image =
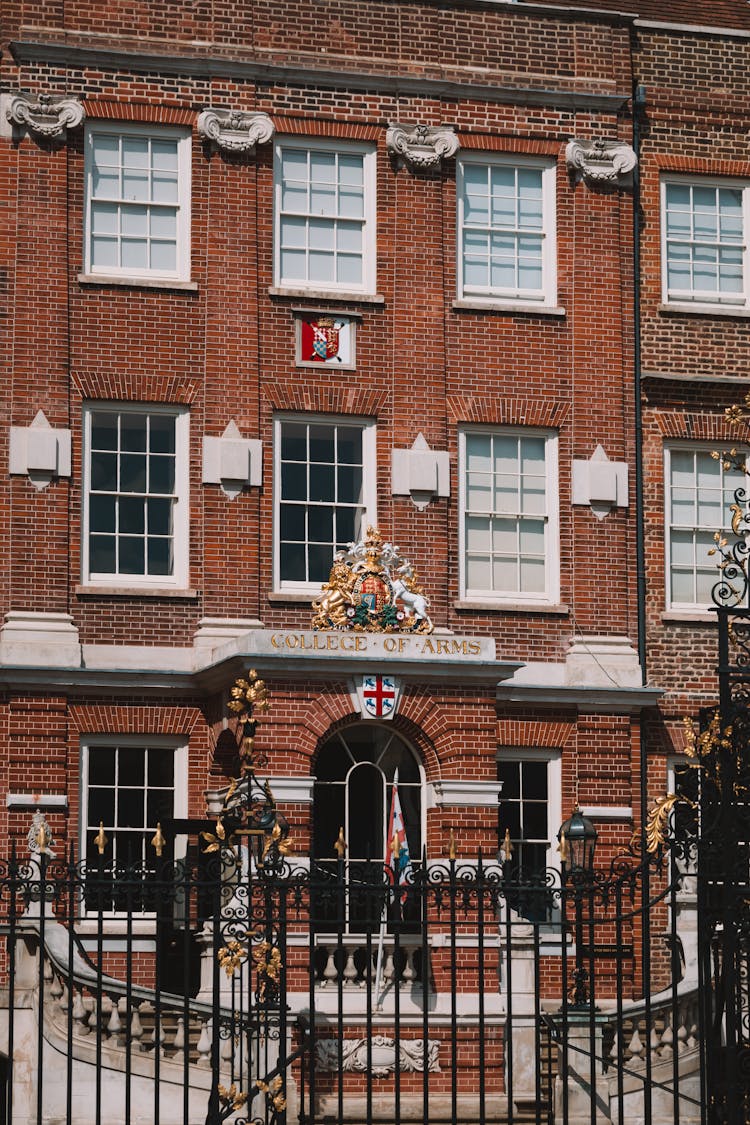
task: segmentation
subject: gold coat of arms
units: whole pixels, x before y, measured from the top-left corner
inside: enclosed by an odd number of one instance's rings
[[[410,562],[402,557],[397,547],[383,540],[377,528],[368,527],[365,539],[349,544],[346,550],[337,552],[328,582],[323,585],[321,596],[313,603],[313,628],[378,632],[432,633],[433,625],[428,613],[429,602],[418,582],[416,572]]]

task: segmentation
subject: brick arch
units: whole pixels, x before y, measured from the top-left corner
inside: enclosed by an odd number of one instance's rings
[[[79,371],[71,373],[71,386],[84,399],[170,403],[188,405],[194,402],[198,393],[199,385],[195,380],[179,377],[146,376],[139,374],[128,373]]]
[[[534,399],[508,396],[465,394],[448,396],[447,409],[451,421],[455,423],[470,423],[535,426],[551,428],[561,428],[565,423],[570,412],[570,405],[556,402],[549,399]]]
[[[652,413],[659,429],[665,438],[700,440],[710,440],[720,442],[738,442],[738,427],[732,425],[728,420],[723,409],[711,413],[707,411],[697,412],[656,409]]]
[[[202,716],[200,709],[166,704],[162,706],[149,704],[132,707],[100,703],[96,704],[72,705],[70,709],[70,725],[80,733],[125,735],[129,734],[190,736]]]
[[[575,719],[549,720],[542,719],[530,721],[525,719],[503,718],[497,722],[497,737],[499,746],[508,746],[563,749],[576,732],[576,723]]]
[[[273,410],[343,415],[370,416],[376,417],[382,413],[387,401],[387,391],[376,387],[364,392],[359,386],[344,384],[340,385],[320,387],[300,382],[297,378],[266,387],[267,400]]]
[[[439,764],[434,745],[424,731],[403,714],[398,714],[390,723],[403,740],[409,744],[421,760],[425,773],[426,783],[439,775]],[[351,712],[336,721],[317,739],[314,752],[311,756],[310,763],[311,774],[314,774],[315,767],[320,749],[335,734],[349,727],[369,720],[363,720],[361,715]],[[384,726],[388,724],[378,724]]]

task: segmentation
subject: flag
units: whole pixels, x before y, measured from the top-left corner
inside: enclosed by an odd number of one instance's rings
[[[395,771],[393,783],[390,810],[385,862],[390,872],[390,878],[393,886],[399,885],[405,888],[411,878],[411,862],[403,815],[398,792],[398,770]],[[400,895],[401,905],[405,902],[407,895],[406,888]]]

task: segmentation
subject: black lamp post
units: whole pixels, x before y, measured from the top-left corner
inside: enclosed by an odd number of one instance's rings
[[[584,964],[583,949],[583,894],[592,877],[597,833],[591,821],[582,815],[577,805],[572,814],[560,827],[558,835],[564,882],[571,881],[574,892],[575,920],[575,964],[572,1006],[579,1009],[589,1004],[589,974]]]

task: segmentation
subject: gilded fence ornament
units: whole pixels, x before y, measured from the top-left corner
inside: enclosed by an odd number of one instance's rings
[[[230,979],[234,973],[247,959],[247,952],[243,944],[237,940],[231,940],[223,947],[218,950],[217,957],[220,966]]]
[[[230,1087],[226,1087],[222,1084],[218,1084],[216,1088],[221,1102],[228,1109],[235,1111],[241,1109],[245,1104],[247,1100],[247,1095],[240,1090],[233,1082]]]
[[[283,1080],[279,1074],[268,1083],[261,1079],[257,1079],[255,1084],[258,1090],[266,1095],[267,1100],[270,1102],[276,1112],[283,1112],[286,1108],[286,1100],[283,1095],[282,1091],[283,1087]]]
[[[667,842],[669,827],[669,815],[676,804],[684,804],[694,809],[698,806],[686,797],[673,793],[669,793],[658,800],[647,816],[645,829],[646,841],[646,851],[651,854],[657,853]]]

